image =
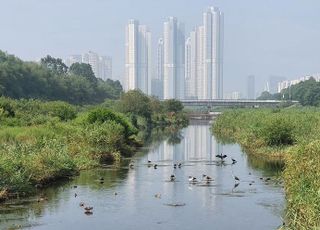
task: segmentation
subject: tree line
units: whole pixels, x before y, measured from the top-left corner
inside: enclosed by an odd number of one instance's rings
[[[268,91],[262,92],[261,96],[256,99],[265,100],[295,100],[299,101],[301,105],[306,106],[320,106],[320,82],[317,82],[314,78],[310,78],[310,79],[291,86],[289,88],[283,89],[280,93],[270,94]]]
[[[109,79],[106,81],[96,78],[89,64],[79,63],[75,63],[68,68],[61,59],[48,56],[41,59],[40,64],[33,62],[26,62],[21,60],[13,55],[0,51],[0,96],[4,96],[16,99],[26,98],[29,99],[38,99],[50,101],[55,100],[60,100],[79,105],[100,103],[107,99],[115,99],[119,98],[122,91],[122,87],[119,81],[114,81]]]

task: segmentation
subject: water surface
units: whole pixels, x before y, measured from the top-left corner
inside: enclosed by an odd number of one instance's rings
[[[208,124],[191,124],[189,127],[159,143],[154,143],[133,158],[134,164],[133,168],[128,167],[128,160],[120,166],[112,166],[83,172],[71,181],[61,183],[46,189],[35,197],[22,200],[18,200],[0,206],[0,229],[35,229],[39,230],[74,229],[184,229],[253,229],[266,230],[275,229],[282,224],[281,218],[284,202],[284,196],[281,181],[272,176],[277,173],[278,167],[267,167],[265,171],[260,164],[256,165],[249,161],[238,145],[221,145],[217,143],[210,133]],[[82,202],[93,207],[93,215],[84,215],[84,209],[78,205]],[[220,153],[228,155],[223,164],[214,156]],[[202,174],[208,175],[215,180],[207,183],[201,180]],[[198,178],[199,183],[191,183],[187,180],[189,175]],[[170,174],[175,174],[176,181],[170,182]],[[182,167],[173,168],[174,163],[182,163]],[[237,159],[237,164],[231,165],[231,158]],[[48,199],[37,202],[40,196]],[[234,176],[238,177],[241,181],[235,181]],[[154,164],[158,165],[155,170]],[[100,178],[104,179],[102,184]]]

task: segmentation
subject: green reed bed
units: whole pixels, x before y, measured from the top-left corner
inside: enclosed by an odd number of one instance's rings
[[[153,127],[166,127],[186,125],[188,120],[182,111],[183,107],[180,102],[173,100],[162,102],[155,98],[148,97],[139,91],[131,91],[122,94],[120,100],[108,101],[99,105],[90,105],[81,107],[58,101],[47,102],[38,100],[28,99],[15,100],[8,98],[0,97],[0,201],[12,196],[25,195],[32,193],[38,188],[58,179],[72,176],[80,170],[96,167],[103,163],[118,161],[123,157],[131,157],[136,149],[144,144],[140,133],[149,131]]]
[[[286,215],[287,223],[289,229],[320,229],[320,189],[319,185],[320,179],[320,110],[313,108],[293,108],[291,109],[242,109],[225,112],[217,118],[213,125],[212,129],[215,134],[220,140],[237,142],[243,147],[248,154],[252,154],[256,157],[263,157],[271,160],[284,158],[285,166],[283,176],[285,183],[285,188],[287,203]]]

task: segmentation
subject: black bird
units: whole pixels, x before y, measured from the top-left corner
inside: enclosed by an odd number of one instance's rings
[[[157,169],[157,166],[159,165],[155,164],[154,165],[154,169]]]
[[[232,158],[231,157],[232,163],[232,164],[236,164],[237,162],[237,160],[236,160]]]
[[[222,153],[219,155],[220,154],[216,155],[216,157],[221,159],[222,160],[228,156],[224,154],[224,156]]]
[[[175,175],[172,174],[170,177],[170,181],[175,181],[176,178]]]
[[[240,179],[236,176],[234,176],[234,178],[236,181],[240,181]]]
[[[150,162],[152,161],[148,160],[148,164],[152,163]]]
[[[87,211],[89,211],[93,210],[93,207],[88,206],[88,207],[83,208]]]
[[[84,214],[85,213],[87,215],[92,215],[94,213],[90,210],[85,210]]]
[[[182,165],[182,163],[179,163],[178,166],[180,169]]]
[[[175,162],[174,167],[176,170],[177,165]]]

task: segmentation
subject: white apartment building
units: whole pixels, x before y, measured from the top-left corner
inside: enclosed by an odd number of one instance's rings
[[[169,17],[164,24],[163,44],[164,48],[164,85],[164,99],[184,99],[185,89],[184,90],[185,80],[184,72],[185,56],[185,46],[184,25],[178,22],[177,18],[173,17]]]
[[[151,34],[146,25],[139,25],[139,21],[131,19],[126,27],[126,41],[125,45],[126,49],[125,79],[125,89],[126,91],[135,89],[139,89],[146,94],[151,94],[151,73],[152,69],[151,62]]]

